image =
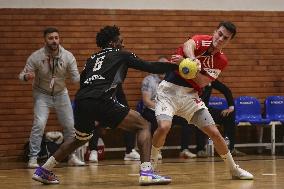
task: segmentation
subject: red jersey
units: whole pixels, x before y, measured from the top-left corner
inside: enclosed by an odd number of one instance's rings
[[[191,38],[195,41],[196,47],[195,51],[194,52],[195,56],[201,63],[201,73],[208,76],[209,77],[213,80],[214,80],[218,77],[222,70],[227,66],[228,62],[228,61],[225,55],[220,51],[216,53],[213,55],[208,54],[207,49],[208,51],[209,46],[211,45],[213,36],[205,35],[196,35]],[[176,53],[180,55],[184,56],[183,47],[184,46],[182,46],[178,48]]]

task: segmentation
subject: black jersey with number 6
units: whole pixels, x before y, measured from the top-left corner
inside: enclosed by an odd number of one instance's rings
[[[80,88],[76,95],[77,100],[81,99],[90,98],[99,98],[103,96],[107,98],[113,96],[115,92],[117,85],[123,82],[127,74],[128,68],[132,68],[143,71],[159,74],[178,69],[178,66],[174,64],[161,62],[148,62],[138,58],[135,54],[117,49],[111,48],[106,48],[97,53],[93,54],[87,61],[85,65],[84,69],[80,77]]]

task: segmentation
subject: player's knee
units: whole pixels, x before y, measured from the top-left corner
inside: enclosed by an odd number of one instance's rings
[[[217,130],[213,130],[210,137],[216,141],[217,140],[222,140],[223,138],[219,131]]]
[[[130,125],[132,126],[130,127],[123,128],[126,130],[130,132],[137,132],[139,130],[143,130],[145,129],[150,130],[150,123],[143,119],[138,119]]]
[[[137,119],[137,124],[136,124],[138,128],[147,129],[149,129],[150,126],[149,122],[141,117],[142,118]]]
[[[34,125],[36,129],[41,130],[43,131],[45,127],[46,121],[44,119],[36,118],[34,121],[33,125]]]
[[[166,134],[170,131],[171,125],[172,124],[164,123],[159,123],[158,129],[157,127],[158,132],[165,134]]]

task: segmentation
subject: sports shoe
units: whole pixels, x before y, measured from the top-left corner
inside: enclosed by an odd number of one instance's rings
[[[59,184],[59,181],[57,177],[52,172],[47,170],[42,167],[38,167],[32,177],[33,180],[40,182],[44,184]]]
[[[92,150],[89,157],[89,162],[94,163],[98,163],[98,152],[96,150]]]
[[[69,159],[68,161],[68,165],[73,166],[85,166],[86,165],[85,162],[82,161],[78,159],[78,157],[73,154],[72,154]]]
[[[194,158],[198,156],[197,155],[191,152],[187,149],[185,149],[181,152],[180,153],[180,157],[186,159],[190,158]]]
[[[37,162],[37,157],[31,157],[28,162],[28,163],[27,167],[30,168],[34,168],[32,169],[39,167],[39,164]]]
[[[235,169],[233,170],[231,170],[232,178],[232,179],[243,180],[253,180],[254,176],[250,173],[249,172],[244,170],[239,167],[239,165],[236,165]]]
[[[138,152],[134,149],[131,150],[133,151],[128,154],[125,154],[124,159],[126,161],[139,161],[140,160],[140,156]]]
[[[198,158],[207,158],[208,156],[207,152],[203,150],[199,150],[201,151],[198,151],[196,155],[197,155]]]
[[[246,154],[245,153],[240,151],[236,149],[233,149],[231,152],[232,156],[239,157],[246,156]]]
[[[166,176],[162,176],[155,174],[153,170],[151,169],[147,171],[142,171],[142,170],[140,171],[139,184],[144,186],[147,185],[165,185],[171,183],[172,179],[170,177]]]

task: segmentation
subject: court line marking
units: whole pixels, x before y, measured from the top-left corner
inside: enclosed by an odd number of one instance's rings
[[[272,173],[264,173],[261,175],[266,176],[276,176],[278,174]]]
[[[141,174],[127,174],[130,176],[139,176]]]

